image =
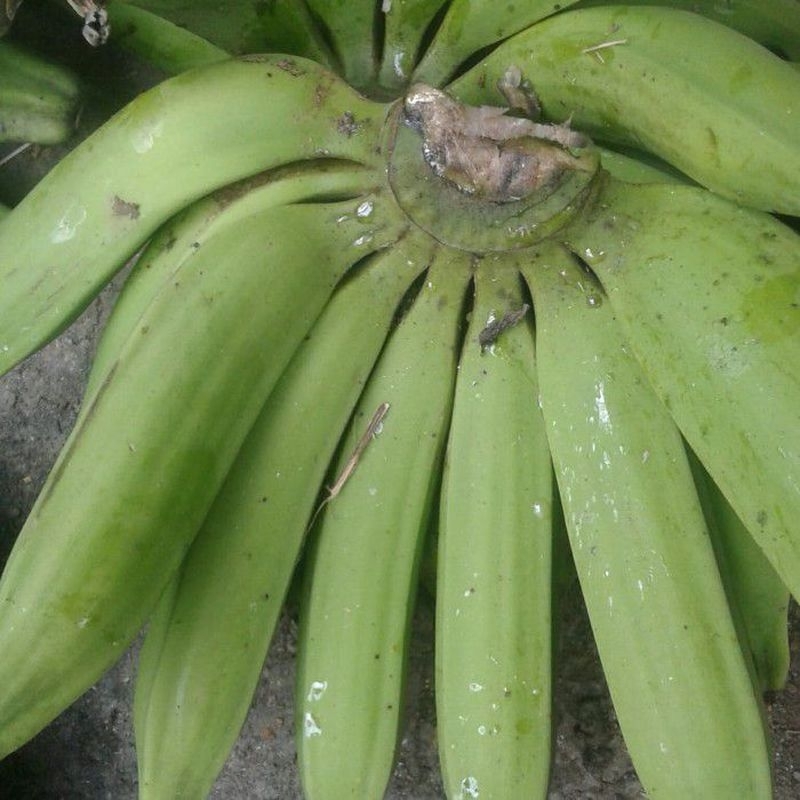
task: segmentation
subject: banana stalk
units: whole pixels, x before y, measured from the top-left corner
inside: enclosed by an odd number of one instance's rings
[[[522,268],[533,292],[537,329],[537,358],[542,407],[576,568],[617,717],[639,778],[652,800],[688,798],[771,800],[770,758],[761,706],[737,635],[680,434],[622,338],[610,303],[599,285],[565,253],[555,248]]]
[[[307,593],[302,604],[299,641],[296,709],[299,767],[307,800],[382,797],[392,770],[402,705],[402,687],[411,614],[417,593],[418,560],[438,479],[451,408],[463,298],[470,272],[467,254],[439,250],[413,305],[390,338],[358,404],[349,435],[345,438],[337,473],[306,568]]]
[[[551,719],[552,469],[543,420],[539,408],[532,325],[522,293],[521,279],[513,263],[501,265],[490,257],[480,262],[474,276],[475,299],[461,355],[442,486],[436,585],[436,677],[437,737],[446,794],[449,798],[476,797],[497,800],[547,797],[551,752]],[[498,326],[524,314],[506,331]]]

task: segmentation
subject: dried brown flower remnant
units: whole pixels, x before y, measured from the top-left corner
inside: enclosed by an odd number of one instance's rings
[[[423,138],[423,154],[427,163],[436,174],[456,185],[461,191],[500,203],[522,199],[536,190],[553,182],[567,169],[583,169],[582,163],[565,148],[581,148],[589,144],[586,137],[564,125],[541,124],[525,118],[507,116],[505,108],[488,106],[474,107],[462,105],[440,90],[418,83],[407,94],[404,107],[407,123],[418,130]]]

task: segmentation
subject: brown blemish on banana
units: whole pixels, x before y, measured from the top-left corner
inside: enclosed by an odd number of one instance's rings
[[[275,64],[280,69],[288,73],[294,77],[299,77],[305,74],[305,70],[300,67],[293,59],[282,59]]]
[[[337,129],[339,133],[349,138],[356,134],[361,126],[356,122],[354,114],[346,110],[337,121]]]
[[[507,108],[486,106],[472,107],[461,104],[438,89],[419,83],[407,93],[404,106],[406,123],[421,133],[423,156],[434,173],[453,184],[462,192],[500,203],[511,202],[525,198],[538,189],[554,183],[568,170],[585,170],[584,163],[570,152],[568,148],[581,148],[590,144],[586,136],[571,129],[568,123],[558,125],[537,123],[530,119],[506,115]],[[532,108],[535,96],[524,87],[520,76],[509,70],[509,80],[501,87],[510,90],[515,103],[522,103],[526,109]]]
[[[504,316],[499,319],[493,317],[488,320],[486,325],[479,334],[478,338],[478,342],[482,351],[492,346],[503,332],[519,323],[525,316],[530,309],[529,304],[524,304],[518,309],[507,312]]]
[[[140,205],[137,203],[126,201],[116,195],[112,198],[112,211],[115,216],[122,216],[130,218],[132,220],[138,219],[140,215]]]

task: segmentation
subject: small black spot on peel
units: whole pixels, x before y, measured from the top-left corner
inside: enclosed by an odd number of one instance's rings
[[[766,510],[761,510],[757,513],[756,520],[760,527],[765,527],[767,523],[767,518],[768,516]]]
[[[115,195],[112,200],[112,213],[116,216],[127,217],[132,220],[137,220],[140,216],[140,205],[137,203],[124,200],[117,195]]]

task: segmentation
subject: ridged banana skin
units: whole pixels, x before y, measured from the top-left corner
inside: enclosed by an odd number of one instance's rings
[[[434,493],[437,489],[450,414],[460,336],[459,323],[470,270],[469,255],[440,249],[411,309],[390,337],[361,398],[342,449],[341,468],[378,407],[385,402],[391,404],[381,432],[370,441],[341,493],[328,503],[306,566],[307,593],[302,604],[298,650],[296,721],[299,767],[306,799],[382,798],[392,769],[402,705],[402,689],[411,614],[416,600],[418,563]]]
[[[338,203],[267,208],[210,240],[168,281],[148,308],[64,448],[16,542],[0,582],[0,758],[25,742],[96,680],[124,650],[148,616],[195,535],[240,446],[276,380],[346,270],[358,259],[398,238],[401,229],[388,223],[378,198],[373,198],[375,212],[367,232],[354,213],[364,198]]]
[[[1,40],[0,45],[0,73],[2,77],[0,84],[0,142],[31,142],[43,145],[50,145],[64,142],[74,134],[82,102],[82,95],[79,79],[65,67],[46,61],[33,52],[7,40]]]
[[[532,289],[536,318],[537,361],[543,413],[578,576],[618,720],[635,767],[649,797],[655,800],[683,800],[687,798],[770,800],[770,757],[759,703],[735,629],[680,434],[650,385],[622,336],[612,308],[599,286],[566,255],[543,255],[524,270]]]
[[[625,0],[625,5],[660,5],[681,9],[702,15],[736,30],[788,59],[800,59],[800,4],[795,0],[738,0],[723,2],[716,0]],[[576,8],[608,4],[607,0],[582,0]]]
[[[101,385],[148,307],[167,281],[208,241],[224,230],[228,230],[258,211],[291,203],[329,201],[369,194],[374,188],[375,180],[371,172],[363,167],[338,163],[313,162],[294,165],[265,173],[216,191],[189,206],[162,226],[136,261],[122,288],[97,345],[85,391],[82,408],[89,405],[88,400]],[[365,230],[369,228],[369,214],[359,218]]]
[[[751,207],[800,215],[800,77],[790,65],[743,35],[696,14],[668,8],[612,6],[569,11],[541,22],[506,42],[449,87],[460,100],[475,104],[500,102],[495,84],[513,64],[534,87],[547,117],[558,121],[570,118],[573,126],[603,140],[622,142],[656,154],[704,186]]]
[[[129,3],[114,0],[105,5],[112,24],[111,41],[114,46],[119,46],[143,59],[169,75],[175,75],[190,69],[198,68],[229,59],[231,53],[187,29],[163,17]]]
[[[800,542],[796,522],[800,514],[800,236],[767,214],[742,208],[702,190],[690,187],[622,184],[610,180],[580,224],[564,234],[569,245],[598,275],[633,348],[650,380],[688,442],[793,594],[800,597]]]
[[[325,157],[375,164],[374,146],[387,108],[364,100],[336,77],[311,62],[284,56],[256,56],[224,62],[181,74],[143,93],[57,164],[0,225],[0,374],[47,341],[73,319],[117,269],[169,218],[196,199],[235,181],[295,161]]]
[[[741,627],[740,639],[751,654],[753,668],[759,688],[763,691],[779,691],[786,684],[790,662],[790,651],[787,619],[790,593],[768,560],[696,457],[689,451],[690,460],[698,492],[715,549],[720,570],[735,620]]]
[[[381,62],[378,81],[382,89],[399,91],[409,85],[412,73],[417,62],[426,32],[438,11],[445,4],[445,0],[400,0],[400,2],[389,2],[384,13],[384,32]]]
[[[414,73],[413,81],[437,86],[449,81],[460,65],[477,52],[523,30],[556,12],[573,4],[577,0],[529,0],[522,4],[486,2],[474,2],[470,0],[453,0],[448,7],[447,12],[433,39]]]
[[[206,797],[245,720],[320,487],[336,446],[388,332],[399,301],[417,274],[427,266],[427,242],[403,242],[384,252],[336,292],[285,371],[252,428],[183,563],[175,591],[169,593],[152,619],[139,661],[135,705],[140,800]]]
[[[478,338],[487,324],[523,307],[522,279],[514,265],[496,265],[489,257],[480,262],[475,272],[475,297],[460,360],[442,485],[436,587],[436,696],[438,745],[446,797],[494,800],[546,798],[551,754],[551,632],[553,472],[538,395],[531,314],[502,333],[494,343],[484,348]]]
[[[690,180],[682,175],[665,163],[660,162],[647,154],[628,154],[606,147],[599,147],[602,167],[615,178],[622,181],[633,183],[686,183]]]
[[[304,0],[306,4],[331,42],[335,57],[339,65],[339,71],[350,85],[362,90],[368,90],[373,87],[377,71],[377,56],[375,30],[382,11],[382,1],[374,0]]]

